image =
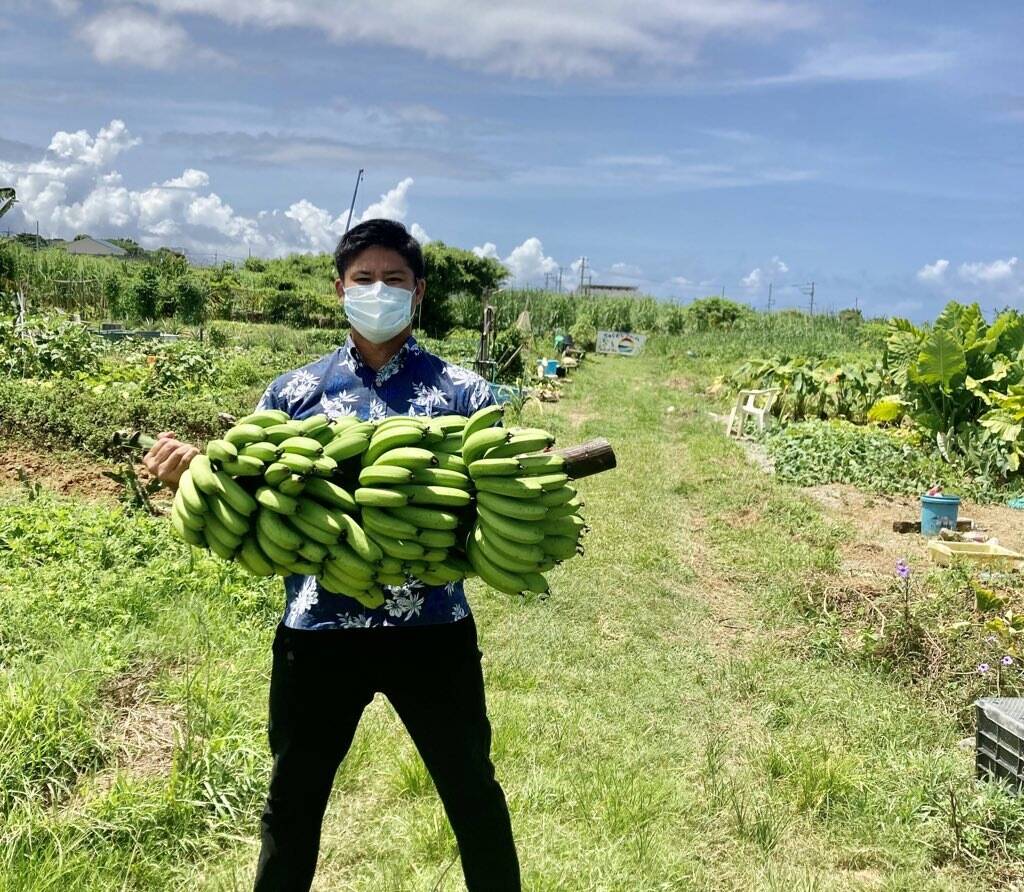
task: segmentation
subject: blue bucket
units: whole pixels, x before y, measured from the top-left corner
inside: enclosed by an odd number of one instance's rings
[[[933,496],[921,495],[921,535],[932,536],[937,535],[942,528],[952,529],[956,528],[960,498],[956,496],[939,495]]]
[[[544,359],[544,374],[547,376],[556,376],[559,365],[560,364],[558,359]]]

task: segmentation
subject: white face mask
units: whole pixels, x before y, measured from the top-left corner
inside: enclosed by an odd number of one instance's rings
[[[353,285],[344,287],[344,306],[350,325],[369,342],[376,344],[384,343],[399,333],[411,323],[413,292],[405,289],[386,285],[379,280],[370,285]]]

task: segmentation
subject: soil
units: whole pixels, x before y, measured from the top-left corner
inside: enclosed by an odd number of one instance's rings
[[[112,470],[115,466],[71,453],[54,453],[15,444],[5,443],[0,448],[0,488],[36,483],[47,489],[63,494],[107,501],[117,501],[124,487],[118,482],[104,475],[103,471]],[[140,464],[135,467],[141,483],[146,484],[150,478]]]

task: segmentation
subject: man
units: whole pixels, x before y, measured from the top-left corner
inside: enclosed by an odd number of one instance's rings
[[[490,760],[490,738],[476,630],[461,583],[433,589],[416,580],[385,590],[386,604],[370,611],[353,599],[328,593],[312,577],[290,576],[285,581],[287,607],[273,644],[269,729],[273,769],[262,825],[262,845],[255,886],[256,892],[308,890],[316,867],[322,819],[337,768],[349,748],[363,709],[378,691],[388,698],[412,737],[439,792],[457,840],[468,890],[520,890],[519,870],[505,798]],[[423,350],[411,336],[412,313],[426,292],[425,270],[420,246],[400,223],[374,219],[354,227],[340,241],[335,254],[336,284],[352,329],[345,345],[303,368],[282,375],[269,386],[258,407],[282,409],[295,419],[319,413],[376,419],[395,414],[468,414],[493,401],[486,381]],[[174,486],[197,450],[164,433],[144,460],[147,469]]]

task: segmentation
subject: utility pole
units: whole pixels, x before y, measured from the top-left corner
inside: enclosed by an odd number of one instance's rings
[[[725,289],[724,284],[721,289],[720,297],[724,300],[725,296]]]
[[[815,285],[814,280],[810,284],[810,290],[809,294],[810,300],[810,314],[813,318],[814,312],[814,307]]]
[[[580,295],[582,296],[584,292],[584,286],[585,272],[587,263],[587,259],[584,255],[581,259],[580,271],[579,290]]]
[[[767,305],[767,312],[770,313],[772,309],[773,303],[773,280],[769,284],[768,300]]]
[[[349,229],[354,211],[354,207],[359,186],[364,174],[364,169],[360,168],[358,172],[351,203],[348,217],[346,223],[345,232],[346,234]]]
[[[39,222],[37,219],[36,224],[36,249],[38,252],[40,245],[40,237]]]
[[[563,286],[562,285],[562,279],[565,268],[561,266],[558,267],[557,289],[559,293],[562,293]]]

